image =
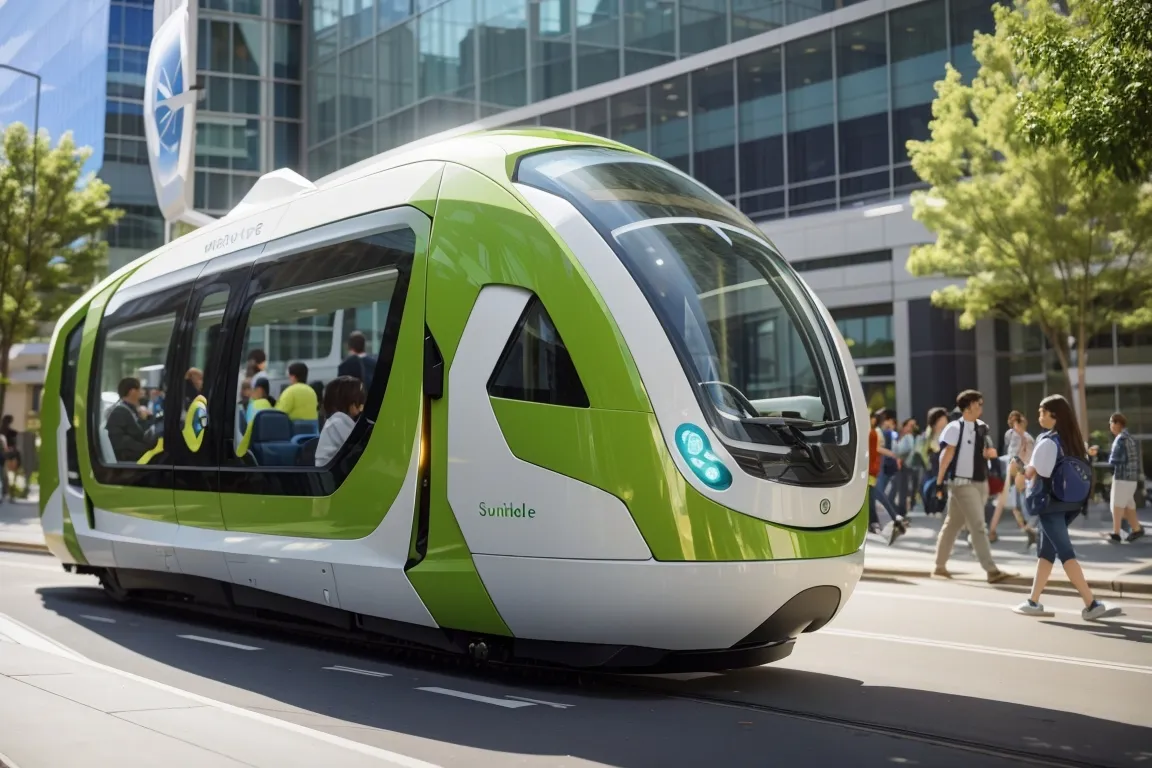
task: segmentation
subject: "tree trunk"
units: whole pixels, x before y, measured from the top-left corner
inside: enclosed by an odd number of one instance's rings
[[[12,345],[6,338],[0,342],[0,417],[4,412],[6,398],[7,382],[10,364],[10,353]]]
[[[1081,432],[1085,440],[1089,442],[1089,429],[1086,398],[1086,366],[1088,354],[1087,344],[1088,340],[1083,321],[1078,328],[1077,348],[1078,346],[1077,363],[1078,380],[1077,385],[1077,409]]]
[[[1076,402],[1071,379],[1071,368],[1068,353],[1063,342],[1055,336],[1055,332],[1046,333],[1049,342],[1056,353],[1064,375],[1064,393],[1070,404]]]

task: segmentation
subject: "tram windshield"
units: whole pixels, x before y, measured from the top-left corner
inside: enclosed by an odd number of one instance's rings
[[[592,147],[543,152],[521,160],[516,180],[568,199],[598,228],[619,255],[655,311],[698,393],[707,417],[723,436],[735,442],[792,447],[799,441],[846,447],[852,436],[847,421],[847,398],[837,366],[835,346],[808,290],[784,260],[727,202],[696,182],[659,162],[618,150]]]

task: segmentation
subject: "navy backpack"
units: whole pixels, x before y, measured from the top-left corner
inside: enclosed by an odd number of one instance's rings
[[[1083,459],[1065,455],[1058,435],[1052,431],[1040,436],[1037,441],[1046,437],[1055,442],[1058,452],[1057,459],[1049,478],[1039,478],[1041,482],[1033,484],[1027,493],[1028,508],[1032,515],[1080,510],[1087,502],[1091,492],[1093,483],[1093,474],[1090,465]]]

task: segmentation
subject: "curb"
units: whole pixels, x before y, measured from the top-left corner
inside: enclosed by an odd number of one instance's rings
[[[46,545],[41,543],[6,541],[0,540],[0,551],[6,551],[35,554],[50,555],[50,551]]]
[[[1093,591],[1114,593],[1117,597],[1140,597],[1144,599],[1152,599],[1152,580],[1142,580],[1138,581],[1123,579],[1111,580],[1089,579],[1089,585]],[[931,569],[864,566],[864,576],[895,576],[965,583],[986,583],[983,578],[958,574],[954,574],[952,579],[944,579],[934,576]],[[996,583],[1002,585],[1031,587],[1033,582],[1032,575],[1017,575]],[[1061,589],[1074,590],[1073,584],[1065,577],[1051,577],[1047,585],[1047,589]]]

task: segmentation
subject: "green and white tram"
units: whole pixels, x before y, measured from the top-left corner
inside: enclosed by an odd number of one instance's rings
[[[231,215],[151,252],[100,283],[60,318],[52,343],[42,417],[41,510],[47,545],[64,564],[98,575],[112,597],[164,594],[224,608],[257,609],[444,650],[583,667],[630,670],[736,668],[784,658],[798,636],[827,624],[848,600],[862,572],[867,516],[867,408],[851,358],[826,309],[754,225],[725,201],[677,169],[626,146],[579,133],[526,129],[478,133],[392,151],[313,184],[286,170],[264,176]],[[274,399],[292,363],[306,363],[308,383],[331,384],[354,329],[370,340],[363,410],[330,459],[316,460],[317,422],[275,407],[246,410],[245,364],[254,348],[263,350]]]

